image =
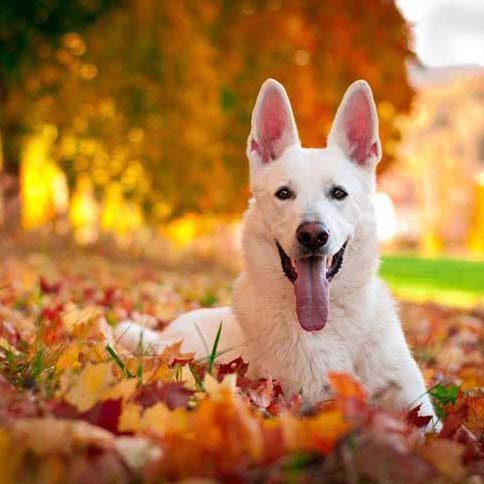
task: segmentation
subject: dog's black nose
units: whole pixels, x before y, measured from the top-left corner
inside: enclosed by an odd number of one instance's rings
[[[323,223],[316,222],[303,222],[298,228],[296,233],[296,237],[299,243],[304,247],[309,250],[315,251],[320,249],[324,247],[328,240],[329,236],[329,232]]]

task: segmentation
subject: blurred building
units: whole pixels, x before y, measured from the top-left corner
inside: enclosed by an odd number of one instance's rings
[[[400,244],[418,248],[427,253],[435,253],[444,250],[469,251],[476,254],[484,254],[484,69],[471,67],[443,69],[427,69],[413,66],[409,69],[411,81],[416,93],[410,114],[400,121],[403,136],[399,151],[399,161],[383,175],[380,184],[381,189],[389,194],[395,204],[398,224],[397,235]]]

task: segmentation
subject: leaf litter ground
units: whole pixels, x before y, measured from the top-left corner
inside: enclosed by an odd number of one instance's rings
[[[106,482],[157,482],[195,478],[204,478],[235,482],[472,482],[483,482],[484,474],[484,310],[478,309],[463,311],[435,305],[402,304],[401,311],[407,336],[422,369],[444,428],[439,432],[422,433],[429,420],[414,408],[404,412],[389,411],[368,400],[363,388],[348,375],[333,372],[329,377],[330,398],[313,408],[307,408],[299,396],[284,396],[277,381],[247,379],[247,363],[239,358],[228,364],[217,364],[215,344],[208,359],[196,362],[191,355],[180,353],[180,344],[175,344],[159,355],[132,355],[114,341],[112,326],[128,317],[161,330],[175,314],[204,305],[229,303],[231,275],[215,271],[168,271],[143,262],[118,262],[85,253],[66,256],[32,252],[17,254],[11,251],[3,257],[0,278],[0,472],[3,482],[101,483]]]

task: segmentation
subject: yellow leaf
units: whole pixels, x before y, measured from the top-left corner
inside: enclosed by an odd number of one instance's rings
[[[138,404],[132,403],[125,403],[122,408],[122,412],[120,416],[118,427],[119,431],[122,432],[136,431],[140,429],[141,417],[141,408]]]
[[[203,384],[205,390],[207,394],[213,397],[222,397],[227,395],[227,391],[232,394],[236,392],[236,386],[237,376],[235,373],[226,375],[222,381],[223,382],[218,382],[213,376],[206,372],[204,379]]]
[[[88,345],[87,350],[83,350],[84,357],[87,361],[96,362],[102,362],[106,360],[106,345],[104,341],[100,341],[93,344]]]
[[[75,406],[80,412],[84,412],[90,408],[98,401],[102,399],[106,392],[106,390],[115,380],[112,370],[112,365],[109,363],[96,364],[88,363],[82,371],[76,377],[73,385],[68,390],[64,397],[67,402]]]
[[[62,313],[62,317],[66,330],[76,336],[82,338],[86,337],[91,325],[99,318],[102,316],[102,311],[99,307],[93,306],[87,306],[79,308],[71,302]]]
[[[55,366],[58,370],[77,369],[79,366],[79,351],[77,342],[71,342],[63,352],[57,361]]]
[[[152,382],[160,380],[164,382],[168,382],[172,380],[173,372],[167,363],[163,363],[150,373],[146,380],[148,382]]]
[[[140,426],[143,430],[154,431],[160,434],[175,433],[180,433],[188,431],[188,419],[187,410],[179,408],[171,412],[163,403],[158,403],[147,409],[146,409],[142,417]]]
[[[136,389],[138,382],[134,377],[129,379],[124,379],[117,383],[113,386],[106,389],[102,395],[101,400],[113,399],[117,399],[121,398],[126,399],[132,395]]]

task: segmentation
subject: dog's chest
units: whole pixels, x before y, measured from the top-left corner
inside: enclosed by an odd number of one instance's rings
[[[325,398],[328,392],[327,377],[329,371],[339,371],[356,375],[357,361],[361,354],[366,337],[365,315],[357,304],[340,307],[334,304],[328,323],[320,332],[308,332],[302,329],[295,313],[293,297],[289,292],[286,297],[270,297],[270,291],[266,291],[262,296],[243,276],[239,279],[234,296],[234,308],[245,338],[244,359],[249,362],[250,377],[270,377],[280,381],[287,396],[302,391],[305,398],[312,404]]]
[[[290,333],[285,331],[280,334],[275,333],[269,338],[260,338],[251,345],[246,356],[250,363],[251,375],[259,377],[270,377],[277,380],[281,383],[286,395],[290,396],[301,391],[306,399],[313,403],[324,399],[328,392],[327,377],[329,371],[341,371],[355,375],[355,359],[358,351],[352,346],[342,341],[340,336],[328,330],[326,335],[296,332]]]

